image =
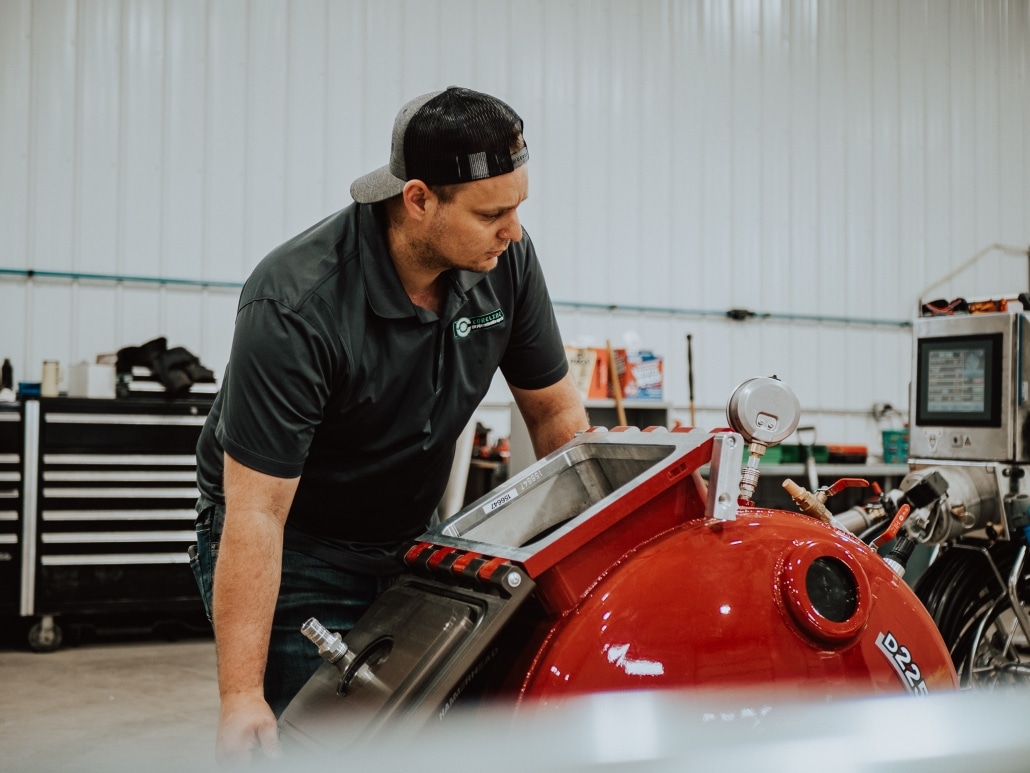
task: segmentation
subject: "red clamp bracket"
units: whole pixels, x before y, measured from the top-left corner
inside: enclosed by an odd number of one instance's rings
[[[419,542],[412,545],[403,555],[403,562],[412,569],[438,578],[442,576],[496,586],[508,591],[518,583],[524,573],[507,559],[485,555],[470,551],[466,552],[453,547],[446,547],[424,542]],[[512,572],[521,576],[514,586],[511,578]]]

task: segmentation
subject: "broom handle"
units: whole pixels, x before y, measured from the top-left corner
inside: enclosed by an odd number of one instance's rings
[[[695,408],[694,381],[693,361],[692,350],[692,335],[687,333],[687,354],[688,376],[689,406],[691,427],[696,427]]]
[[[610,339],[607,343],[609,366],[610,380],[615,401],[619,426],[628,426],[623,402],[621,384],[619,377],[615,353]]]

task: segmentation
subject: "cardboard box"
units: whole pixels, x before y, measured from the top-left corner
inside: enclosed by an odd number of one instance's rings
[[[616,366],[622,391],[622,397],[627,400],[663,400],[664,378],[663,361],[661,357],[649,351],[637,351],[629,353],[624,349],[614,349]],[[579,348],[566,346],[566,353],[573,379],[579,389],[583,400],[614,399],[610,377],[609,354],[607,348]]]
[[[71,365],[68,372],[68,388],[67,393],[69,397],[102,398],[112,398],[116,397],[115,380],[115,367],[112,365],[83,363]]]
[[[664,379],[663,358],[653,352],[644,350],[627,353],[626,350],[616,350],[616,357],[622,390],[623,398],[627,400],[663,400]]]
[[[569,364],[571,374],[583,400],[604,399],[609,398],[609,373],[608,354],[607,349],[570,347],[566,346],[565,351]]]

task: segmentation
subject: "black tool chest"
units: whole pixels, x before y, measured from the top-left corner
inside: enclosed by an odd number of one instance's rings
[[[211,404],[210,398],[173,400],[143,398],[113,399],[46,398],[24,401],[14,413],[19,420],[0,422],[0,473],[13,469],[10,482],[0,474],[0,555],[12,552],[12,561],[0,563],[0,571],[16,575],[17,599],[2,598],[1,604],[17,606],[17,615],[37,621],[29,631],[29,644],[39,651],[61,646],[61,615],[81,620],[90,616],[132,613],[152,620],[196,613],[202,608],[185,552],[194,539],[193,525],[197,495],[195,445]],[[9,426],[20,426],[21,437],[6,435]]]

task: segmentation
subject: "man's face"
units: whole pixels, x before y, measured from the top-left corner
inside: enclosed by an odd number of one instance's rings
[[[516,208],[528,197],[528,175],[526,167],[522,166],[510,173],[462,185],[456,188],[453,198],[445,204],[436,199],[426,222],[420,245],[421,262],[423,267],[442,271],[453,268],[485,273],[496,267],[499,257],[511,243],[520,241],[523,235]]]

